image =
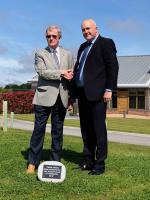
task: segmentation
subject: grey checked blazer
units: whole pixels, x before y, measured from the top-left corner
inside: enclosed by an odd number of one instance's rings
[[[67,50],[61,47],[60,48],[60,68],[59,70],[50,52],[49,47],[46,47],[46,48],[39,51],[35,53],[35,69],[39,76],[38,81],[37,87],[35,93],[33,100],[33,104],[45,106],[53,106],[55,103],[57,99],[59,92],[64,107],[67,107],[68,103],[68,87],[69,81],[65,79],[60,76],[60,70],[65,69],[73,69],[74,63],[72,54]]]

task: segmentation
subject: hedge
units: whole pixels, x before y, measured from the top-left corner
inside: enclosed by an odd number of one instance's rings
[[[2,112],[3,100],[7,101],[8,103],[8,111],[9,113],[12,112],[19,114],[31,113],[33,112],[33,108],[32,101],[34,95],[34,91],[32,90],[28,90],[30,91],[15,91],[4,93],[0,93],[0,113]]]

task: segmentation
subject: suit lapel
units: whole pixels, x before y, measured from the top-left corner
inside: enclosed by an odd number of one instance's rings
[[[51,53],[49,47],[46,47],[45,50],[45,55],[48,59],[49,61],[53,63],[54,68],[58,69],[58,68]]]
[[[93,52],[93,50],[94,52],[97,47],[97,45],[99,45],[101,40],[101,36],[99,35],[94,43],[91,48],[88,54],[87,58],[87,60],[89,56],[90,58],[90,56]]]
[[[53,60],[53,58],[49,48],[50,47],[46,47],[45,50],[45,54],[49,60],[50,59],[52,62]]]
[[[65,67],[64,63],[65,59],[65,55],[64,51],[62,47],[59,48],[60,52],[60,68],[63,68],[64,65]]]

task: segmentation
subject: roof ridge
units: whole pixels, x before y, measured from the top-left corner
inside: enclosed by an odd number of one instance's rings
[[[119,56],[119,55],[116,57],[148,57],[149,56],[150,58],[150,55],[125,55]]]

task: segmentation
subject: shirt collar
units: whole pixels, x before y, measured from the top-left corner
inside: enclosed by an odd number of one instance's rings
[[[59,53],[59,46],[57,46],[56,50],[55,48],[56,53]],[[48,46],[50,50],[50,52],[53,52],[55,50],[49,46]]]
[[[99,34],[90,42],[93,44],[94,44],[99,35]]]

